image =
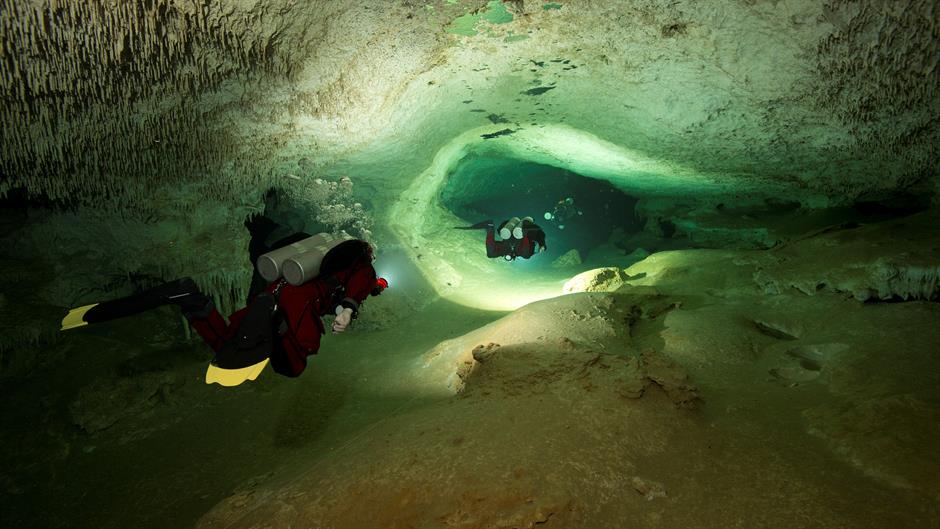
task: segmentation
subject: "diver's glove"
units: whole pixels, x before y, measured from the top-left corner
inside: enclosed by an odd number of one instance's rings
[[[340,306],[338,306],[336,312],[336,317],[332,326],[332,332],[335,334],[344,332],[352,320],[353,312],[351,308]]]

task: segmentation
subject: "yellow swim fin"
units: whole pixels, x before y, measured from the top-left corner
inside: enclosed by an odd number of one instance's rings
[[[225,369],[210,363],[207,369],[205,380],[207,384],[217,383],[223,386],[228,387],[237,386],[248,380],[255,380],[260,374],[269,362],[269,358],[265,358],[264,360],[248,367],[233,369]]]
[[[62,321],[62,325],[60,330],[66,330],[86,325],[89,323],[83,319],[84,316],[89,310],[98,305],[98,303],[93,304],[71,309]]]

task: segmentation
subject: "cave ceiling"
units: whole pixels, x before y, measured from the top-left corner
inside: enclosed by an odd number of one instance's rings
[[[232,205],[256,204],[265,189],[331,174],[349,173],[367,189],[404,190],[453,139],[474,130],[464,148],[484,148],[605,178],[639,195],[702,191],[788,193],[799,199],[842,200],[904,188],[936,188],[939,18],[933,1],[671,1],[487,2],[482,0],[315,2],[289,0],[80,2],[3,0],[0,12],[1,193],[24,187],[32,194],[110,209],[149,210],[193,208],[206,198]]]

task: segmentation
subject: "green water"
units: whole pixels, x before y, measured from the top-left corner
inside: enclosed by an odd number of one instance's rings
[[[638,231],[641,227],[634,215],[635,200],[614,188],[606,181],[588,178],[560,168],[498,156],[483,154],[474,154],[463,159],[452,172],[442,192],[443,205],[471,224],[487,219],[493,219],[497,224],[513,216],[523,217],[530,216],[546,231],[550,252],[547,261],[575,248],[583,255],[606,241],[615,227],[628,232]],[[559,229],[558,223],[544,220],[544,213],[553,211],[557,202],[569,197],[574,199],[574,206],[583,213],[569,220],[563,229]]]

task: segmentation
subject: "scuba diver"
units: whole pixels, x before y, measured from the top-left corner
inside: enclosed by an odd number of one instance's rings
[[[545,220],[556,222],[558,229],[563,230],[565,227],[565,222],[573,217],[583,215],[583,212],[578,208],[574,206],[574,198],[568,197],[558,201],[554,207],[552,212],[547,212],[543,215]]]
[[[468,227],[458,227],[454,229],[487,229],[485,242],[488,258],[504,257],[508,261],[512,261],[519,257],[528,259],[536,253],[544,252],[547,248],[545,241],[545,233],[539,226],[534,223],[532,217],[525,217],[521,220],[517,217],[513,217],[500,224],[498,232],[501,240],[496,240],[496,231],[492,220],[483,221]]]
[[[170,304],[179,306],[188,323],[216,353],[206,372],[206,382],[232,386],[255,379],[269,362],[276,373],[296,378],[305,370],[308,356],[317,353],[325,327],[321,317],[330,314],[336,315],[331,328],[334,334],[343,332],[357,316],[361,305],[367,297],[380,295],[388,286],[387,279],[378,278],[372,264],[375,259],[374,250],[369,243],[346,236],[294,234],[267,247],[263,240],[278,224],[252,219],[245,223],[254,234],[248,250],[257,266],[248,305],[230,315],[227,324],[210,298],[200,291],[191,277],[169,282],[130,296],[74,309],[63,319],[62,330],[124,317]]]

